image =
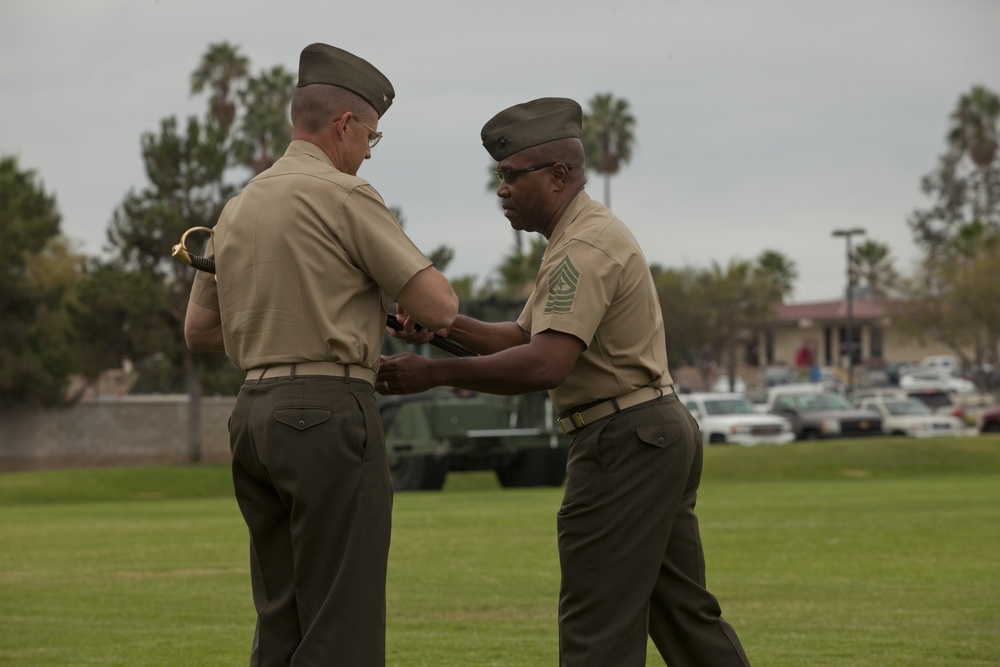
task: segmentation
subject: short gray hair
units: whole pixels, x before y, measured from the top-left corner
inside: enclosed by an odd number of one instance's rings
[[[291,118],[294,129],[311,134],[317,133],[334,118],[349,111],[361,119],[367,120],[369,116],[376,116],[374,108],[358,94],[338,86],[323,84],[312,84],[295,88],[291,102]]]

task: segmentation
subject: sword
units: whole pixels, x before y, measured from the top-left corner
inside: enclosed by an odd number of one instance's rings
[[[217,273],[214,259],[192,254],[186,249],[186,240],[188,235],[193,232],[202,231],[212,235],[215,230],[205,227],[197,226],[189,229],[182,234],[180,242],[172,247],[171,256],[188,265],[200,271],[212,274]],[[460,344],[434,334],[433,338],[428,342],[433,346],[460,357],[477,356],[475,353]],[[386,325],[397,331],[401,331],[403,326],[394,314],[386,313]],[[416,325],[418,331],[423,329],[420,325]]]

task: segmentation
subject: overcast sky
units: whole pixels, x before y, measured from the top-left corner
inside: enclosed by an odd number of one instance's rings
[[[919,191],[920,177],[935,169],[955,103],[976,84],[1000,93],[1000,3],[995,0],[685,1],[508,0],[500,3],[457,0],[380,2],[205,0],[4,0],[0,5],[0,154],[18,156],[21,168],[34,170],[61,206],[63,232],[89,254],[100,254],[111,215],[129,189],[146,186],[140,160],[140,137],[166,117],[202,114],[205,100],[189,98],[189,76],[210,43],[229,41],[249,57],[254,72],[280,64],[294,73],[302,47],[318,40],[346,48],[377,65],[392,81],[398,97],[379,125],[386,137],[358,174],[372,182],[389,205],[402,207],[407,231],[426,252],[445,242],[456,251],[446,275],[488,274],[510,250],[514,237],[486,185],[489,157],[480,143],[480,127],[501,108],[543,96],[575,97],[584,107],[597,92],[627,99],[636,120],[634,157],[612,181],[611,208],[632,228],[650,262],[677,268],[753,258],[766,248],[782,251],[796,263],[800,274],[793,302],[839,298],[845,283],[845,243],[831,231],[856,226],[892,248],[898,268],[908,272],[917,256],[906,220],[911,212],[930,203]],[[587,190],[603,199],[603,181],[592,174]]]

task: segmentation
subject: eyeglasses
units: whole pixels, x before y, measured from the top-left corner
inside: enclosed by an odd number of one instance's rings
[[[355,117],[352,116],[353,119],[364,127],[369,131],[368,142],[369,148],[373,148],[379,143],[383,136],[383,133],[375,130],[359,120]]]
[[[549,163],[547,164],[534,166],[517,170],[510,170],[497,168],[494,173],[500,181],[509,184],[513,184],[517,176],[521,174],[532,172],[552,167],[559,163]],[[568,170],[572,170],[572,165],[565,165]]]

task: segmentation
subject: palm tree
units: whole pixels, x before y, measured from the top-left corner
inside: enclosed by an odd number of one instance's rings
[[[885,244],[872,240],[866,240],[858,245],[852,250],[851,259],[852,286],[860,281],[873,294],[877,296],[884,296],[889,288],[895,284],[897,276],[890,253],[889,247]]]
[[[245,88],[237,92],[244,111],[240,125],[239,137],[234,147],[238,160],[250,168],[256,175],[273,165],[287,147],[291,139],[291,126],[289,118],[289,108],[295,85],[295,76],[279,65],[247,80]]]
[[[502,295],[511,296],[527,296],[531,291],[548,242],[542,237],[532,237],[527,253],[523,251],[519,245],[515,246],[511,254],[506,257],[497,269],[500,276],[499,290]]]
[[[949,118],[946,151],[939,159],[939,167],[921,179],[921,191],[935,200],[930,208],[914,210],[908,221],[916,242],[926,250],[932,261],[937,253],[949,251],[947,246],[961,226],[982,222],[991,230],[1000,229],[1000,138],[1000,96],[983,86],[974,86],[968,93],[961,95]]]
[[[250,61],[239,53],[238,47],[225,42],[210,45],[196,69],[191,75],[191,94],[198,94],[207,88],[211,88],[210,109],[209,115],[221,128],[226,136],[236,116],[236,108],[232,93],[236,83],[247,76]]]
[[[762,252],[757,258],[754,268],[756,276],[774,288],[779,300],[783,300],[794,292],[794,283],[798,276],[798,272],[794,262],[784,254],[779,251],[769,249]]]
[[[589,113],[584,113],[582,138],[587,156],[587,167],[604,176],[604,205],[610,207],[610,177],[618,173],[622,165],[630,161],[635,137],[633,131],[636,122],[629,110],[629,103],[623,99],[615,99],[611,93],[595,95],[589,102]]]
[[[709,337],[706,344],[707,357],[723,363],[730,381],[730,390],[734,389],[737,356],[740,345],[754,339],[754,333],[764,327],[771,315],[775,301],[779,299],[776,286],[752,262],[741,260],[732,260],[725,267],[713,261],[709,269],[699,272],[697,278],[699,300],[707,313]],[[708,367],[706,363],[702,368],[703,380],[708,387]]]
[[[997,126],[1000,119],[1000,98],[989,90],[981,86],[974,86],[970,92],[961,97],[955,110],[951,115],[951,126],[947,137],[948,143],[956,158],[967,154],[977,167],[983,168],[992,163],[997,154],[998,145]]]

